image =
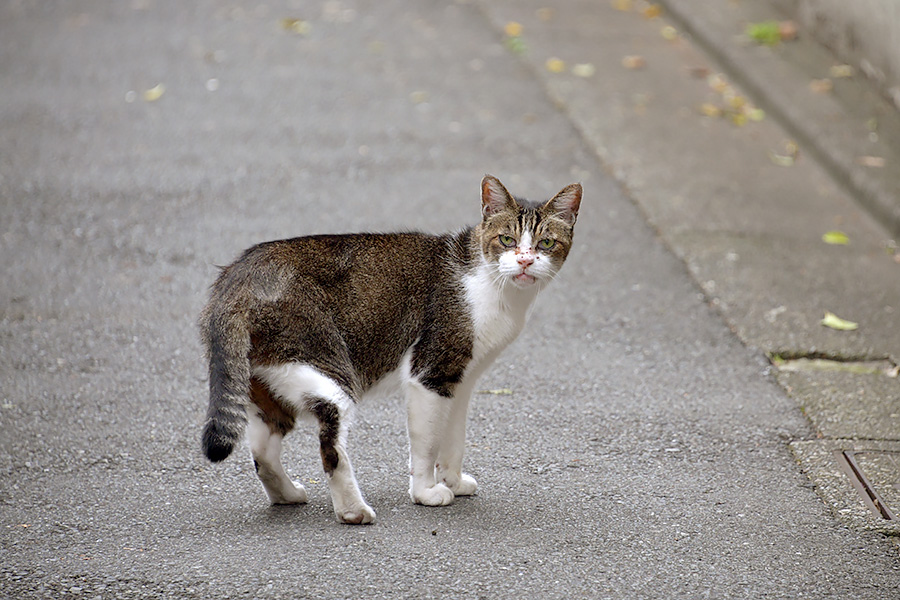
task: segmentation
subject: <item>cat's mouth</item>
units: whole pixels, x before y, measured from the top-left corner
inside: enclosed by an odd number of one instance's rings
[[[520,287],[526,287],[531,285],[535,283],[536,278],[528,273],[523,272],[513,277],[513,281]]]

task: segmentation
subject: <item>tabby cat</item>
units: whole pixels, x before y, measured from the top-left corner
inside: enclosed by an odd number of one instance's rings
[[[477,379],[520,332],[537,293],[556,275],[568,255],[582,195],[581,184],[571,184],[542,205],[514,198],[497,178],[485,176],[481,185],[482,219],[478,226],[442,236],[416,233],[320,235],[263,243],[246,250],[237,261],[221,270],[199,321],[209,363],[209,406],[202,438],[203,451],[213,463],[226,459],[247,430],[255,470],[272,504],[306,503],[306,489],[290,480],[281,463],[282,440],[300,416],[311,415],[318,421],[321,457],[338,521],[357,524],[374,522],[375,512],[363,499],[347,451],[348,422],[358,402],[377,391],[402,388],[408,404],[410,495],[413,502],[431,506],[451,504],[455,496],[475,494],[477,481],[461,470],[464,452],[466,413]]]

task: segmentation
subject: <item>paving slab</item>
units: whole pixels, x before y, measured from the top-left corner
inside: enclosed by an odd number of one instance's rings
[[[849,452],[857,455],[863,473],[872,483],[872,488],[885,502],[895,516],[898,508],[898,493],[897,458],[900,453],[900,443],[875,440],[855,440],[829,439],[825,440],[801,441],[791,443],[792,450],[807,474],[817,487],[817,491],[829,505],[835,509],[838,517],[858,529],[875,531],[891,537],[900,545],[900,523],[896,519],[888,520],[868,506],[861,499],[865,494],[852,485],[856,478],[841,469],[835,469],[835,464],[840,464],[839,453]]]
[[[781,371],[777,376],[778,380],[799,404],[821,434],[827,438],[895,441],[900,442],[900,383],[896,376],[887,375],[883,372],[857,373],[846,371],[803,370],[793,372]],[[846,366],[846,362],[837,364]]]

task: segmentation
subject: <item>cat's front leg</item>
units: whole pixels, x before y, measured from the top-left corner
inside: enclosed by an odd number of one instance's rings
[[[454,498],[454,492],[444,484],[435,480],[435,467],[440,446],[440,439],[445,429],[451,406],[451,400],[429,390],[417,382],[410,382],[407,387],[408,419],[408,430],[410,446],[410,496],[413,502],[430,506],[450,505]]]
[[[436,480],[444,484],[457,496],[474,495],[477,489],[477,481],[471,476],[462,472],[462,464],[465,447],[465,434],[467,415],[471,394],[470,390],[459,390],[457,396],[453,398],[446,429],[439,450],[435,467]]]

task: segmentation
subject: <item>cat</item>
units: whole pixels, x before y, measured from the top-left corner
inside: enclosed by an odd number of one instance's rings
[[[209,366],[209,405],[201,447],[212,463],[227,459],[246,431],[256,472],[272,504],[306,503],[306,489],[290,480],[281,463],[282,440],[301,416],[311,415],[318,421],[321,458],[338,521],[353,524],[373,523],[376,514],[363,498],[347,451],[348,422],[357,403],[376,389],[401,389],[405,392],[408,414],[410,497],[416,503],[430,506],[449,505],[455,497],[475,494],[476,480],[461,470],[464,452],[466,413],[477,379],[522,329],[537,292],[554,278],[568,255],[582,196],[581,184],[570,184],[543,205],[514,198],[497,178],[486,174],[481,184],[482,219],[479,225],[445,235],[411,233],[320,235],[263,243],[246,250],[236,262],[222,269],[199,320]]]

